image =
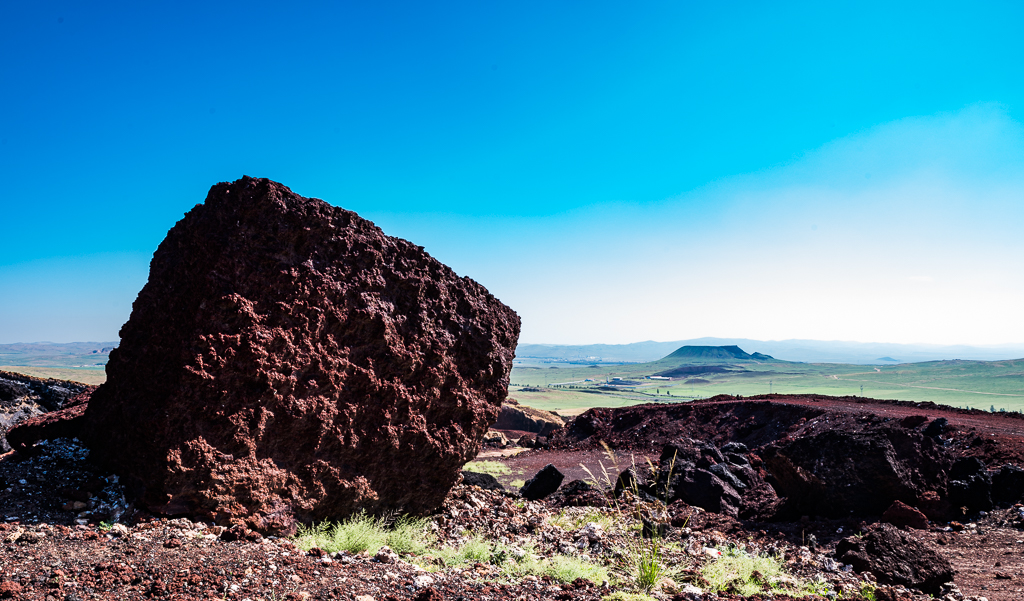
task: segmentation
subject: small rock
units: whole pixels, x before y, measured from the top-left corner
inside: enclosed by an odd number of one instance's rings
[[[434,584],[434,579],[430,576],[425,574],[421,574],[413,577],[413,586],[417,589],[425,588]]]
[[[399,558],[397,554],[392,551],[388,546],[383,546],[375,553],[374,560],[380,563],[392,564],[397,562]]]
[[[895,526],[903,528],[913,528],[923,530],[928,528],[928,520],[924,513],[898,500],[896,500],[882,515],[882,520]]]
[[[674,598],[683,601],[703,601],[704,597],[704,591],[700,588],[692,584],[685,584],[678,592]]]
[[[835,555],[841,562],[850,564],[860,572],[869,571],[876,575],[880,583],[918,588],[927,593],[935,594],[939,592],[943,584],[952,580],[953,568],[949,561],[929,546],[888,524],[882,523],[881,527],[871,530],[863,538],[851,537],[841,540],[836,546]]]
[[[551,464],[548,464],[542,469],[532,478],[526,482],[520,491],[523,497],[529,500],[539,500],[555,492],[564,479],[564,475]]]
[[[18,537],[17,542],[24,543],[36,543],[44,539],[46,535],[45,532],[25,532]]]
[[[486,490],[504,491],[504,488],[493,475],[482,473],[467,471],[462,471],[463,483],[468,486],[477,486]]]
[[[108,533],[115,537],[119,537],[128,535],[129,531],[125,525],[120,523],[116,523],[109,529]]]
[[[605,534],[602,527],[598,524],[594,522],[589,522],[576,533],[576,538],[585,537],[589,543],[593,543],[603,541]]]

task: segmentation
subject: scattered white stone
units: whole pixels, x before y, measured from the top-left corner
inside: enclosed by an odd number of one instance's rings
[[[418,589],[423,588],[430,586],[434,584],[434,580],[431,576],[424,574],[420,574],[413,577],[413,586]]]
[[[577,538],[584,537],[590,543],[600,542],[604,539],[605,533],[602,527],[598,524],[593,522],[589,522],[575,534]]]

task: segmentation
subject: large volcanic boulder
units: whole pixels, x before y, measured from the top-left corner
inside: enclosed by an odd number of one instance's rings
[[[425,513],[437,507],[460,476],[460,467],[475,455],[504,398],[520,326],[519,317],[474,281],[461,277],[410,242],[390,237],[355,213],[298,195],[272,180],[247,178],[218,185],[170,231],[153,256],[149,280],[140,293],[107,366],[108,381],[94,393],[86,411],[83,435],[97,460],[119,473],[138,500],[152,511],[170,515],[189,514],[269,532],[288,533],[300,522],[344,517],[355,511]]]

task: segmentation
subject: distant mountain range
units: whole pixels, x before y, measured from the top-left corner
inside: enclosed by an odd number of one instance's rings
[[[622,345],[599,344],[581,345],[521,344],[517,347],[516,357],[540,360],[602,363],[647,362],[664,358],[685,346],[706,347],[720,347],[741,346],[753,355],[763,354],[779,360],[815,363],[844,363],[878,365],[954,359],[991,361],[996,360],[1024,358],[1024,344],[1013,344],[989,346],[905,344],[802,340],[765,341],[746,339],[708,337],[696,339],[663,342],[647,341]]]

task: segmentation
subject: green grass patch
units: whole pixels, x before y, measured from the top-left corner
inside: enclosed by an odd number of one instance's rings
[[[462,563],[486,563],[499,569],[499,579],[507,581],[518,581],[529,574],[538,577],[548,576],[561,582],[569,583],[579,578],[583,578],[599,584],[610,577],[603,566],[571,556],[556,555],[548,559],[539,559],[531,547],[523,548],[488,541],[476,535],[459,548],[443,547],[429,551],[434,559],[443,566],[452,567]]]
[[[468,471],[487,474],[497,477],[498,476],[507,475],[511,473],[510,468],[501,462],[488,460],[482,460],[480,461],[471,461],[463,466],[463,470]]]
[[[645,594],[640,594],[617,591],[617,592],[602,597],[602,601],[656,601],[656,598]]]
[[[781,559],[767,555],[754,556],[735,549],[728,549],[716,560],[707,564],[701,568],[701,575],[709,584],[710,589],[716,591],[727,591],[731,593],[746,596],[763,593],[766,584],[773,591],[786,593],[794,596],[804,593],[793,588],[791,583],[796,581],[783,572]]]
[[[613,515],[588,507],[581,510],[576,508],[564,508],[556,515],[549,519],[549,523],[569,532],[575,532],[592,522],[598,524],[603,530],[608,531],[616,525],[616,519]]]
[[[305,551],[316,546],[330,553],[342,551],[354,554],[365,552],[373,554],[386,545],[398,554],[422,554],[429,548],[426,535],[427,520],[405,517],[392,520],[382,517],[376,517],[361,513],[339,523],[331,524],[326,522],[310,527],[302,527],[295,539],[296,546]]]

